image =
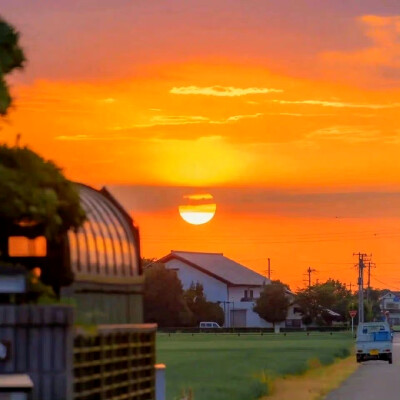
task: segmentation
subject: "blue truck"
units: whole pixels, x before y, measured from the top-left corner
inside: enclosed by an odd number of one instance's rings
[[[371,360],[381,360],[388,361],[389,364],[392,364],[392,334],[388,322],[383,321],[381,322],[376,322],[360,323],[357,328],[356,349],[356,361],[359,362]]]

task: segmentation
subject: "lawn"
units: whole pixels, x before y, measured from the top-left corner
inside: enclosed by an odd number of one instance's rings
[[[277,335],[271,334],[258,335],[244,334],[240,336],[232,334],[178,334],[158,334],[157,339],[157,362],[167,364],[167,400],[179,400],[184,389],[190,389],[194,392],[194,400],[252,400],[260,397],[267,392],[266,385],[261,382],[261,377],[264,370],[268,376],[275,375],[299,374],[307,369],[309,361],[317,358],[324,364],[329,364],[336,358],[348,355],[354,343],[350,333],[310,333],[310,337],[303,333],[281,334]]]

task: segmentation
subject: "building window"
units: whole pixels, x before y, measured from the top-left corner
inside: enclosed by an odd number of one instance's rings
[[[250,294],[249,293],[249,298],[251,299],[255,298],[253,296],[253,290],[249,290]]]
[[[248,297],[248,290],[244,290],[244,299],[247,299]]]
[[[45,236],[40,236],[33,239],[28,238],[23,236],[12,236],[8,238],[8,253],[9,257],[45,257],[47,254],[47,242]]]

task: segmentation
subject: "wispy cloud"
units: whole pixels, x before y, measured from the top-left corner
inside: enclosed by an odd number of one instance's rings
[[[60,135],[55,137],[55,140],[64,141],[79,141],[92,140],[92,138],[90,136],[86,135]]]
[[[72,142],[77,141],[106,141],[127,140],[136,140],[136,138],[134,137],[117,135],[107,136],[97,136],[78,134],[76,135],[60,135],[55,137],[54,139],[60,141],[68,141]]]
[[[223,123],[236,122],[245,119],[253,119],[258,118],[264,115],[263,113],[255,113],[257,114],[239,115],[231,116],[226,119],[219,122],[217,121],[212,121],[212,123]]]
[[[222,97],[236,97],[249,95],[256,94],[279,93],[284,91],[280,89],[268,88],[253,87],[247,88],[240,88],[229,86],[213,86],[209,87],[187,86],[182,87],[174,87],[169,91],[173,94],[184,95],[200,95]]]
[[[205,123],[209,122],[209,118],[202,116],[192,116],[176,115],[178,116],[172,115],[168,115],[166,116],[156,116],[152,117],[148,123],[141,124],[135,125],[138,127],[149,127],[156,126],[183,125],[192,124]]]
[[[212,119],[208,117],[202,116],[155,116],[150,118],[148,122],[136,124],[134,124],[127,126],[115,126],[109,129],[111,130],[118,131],[125,130],[143,128],[150,128],[160,126],[176,126],[196,124],[225,124],[234,123],[246,119],[252,119],[260,117],[265,114],[261,113],[255,113],[257,114],[240,115],[228,116],[230,117],[219,119]]]
[[[400,103],[376,104],[362,104],[343,102],[336,101],[314,100],[273,100],[274,103],[285,105],[287,104],[314,105],[325,107],[342,108],[356,108],[373,109],[377,110],[378,109],[387,109],[398,108],[400,107]]]
[[[307,139],[321,139],[336,140],[340,140],[351,143],[356,143],[369,142],[383,139],[382,138],[382,134],[380,130],[369,128],[371,127],[355,126],[333,126],[329,127],[323,128],[312,132],[307,135]]]

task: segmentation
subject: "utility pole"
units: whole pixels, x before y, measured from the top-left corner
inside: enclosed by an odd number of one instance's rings
[[[367,294],[367,300],[369,303],[370,299],[370,291],[371,285],[370,287],[371,275],[371,267],[374,268],[376,267],[375,263],[368,262],[368,277]]]
[[[311,275],[313,272],[317,272],[316,271],[315,269],[311,269],[311,268],[310,266],[307,270],[308,280],[308,285],[309,289],[311,286]]]
[[[20,145],[21,133],[17,133],[15,143],[15,147],[19,147]]]
[[[352,283],[351,282],[347,285],[349,288],[350,292],[352,292]]]
[[[363,278],[363,271],[365,267],[364,262],[367,255],[363,253],[356,253],[352,254],[358,256],[358,316],[358,320],[359,324],[364,322],[364,302],[363,283],[364,285]]]
[[[268,258],[268,278],[270,281],[271,277],[271,267],[270,258]]]

